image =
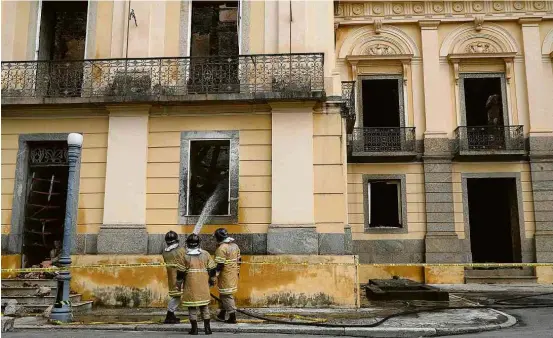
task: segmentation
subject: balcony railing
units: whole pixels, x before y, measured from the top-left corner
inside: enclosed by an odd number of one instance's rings
[[[350,148],[353,154],[382,153],[413,153],[416,151],[415,138],[415,127],[367,127],[365,128],[354,128],[351,140]]]
[[[303,53],[297,54],[247,55],[224,57],[145,58],[137,59],[103,59],[72,61],[32,61],[2,62],[2,99],[44,99],[48,100],[64,98],[80,98],[86,101],[129,101],[186,100],[197,94],[225,94],[232,99],[281,99],[297,99],[315,98],[324,96],[324,55],[320,53]],[[225,99],[219,95],[216,99]]]
[[[342,81],[342,112],[341,110],[342,117],[346,119],[346,129],[348,134],[352,133],[355,124],[356,118],[356,109],[355,86],[355,81]]]
[[[456,153],[461,154],[480,154],[494,153],[492,154],[503,153],[524,152],[525,148],[525,143],[523,131],[523,126],[518,125],[512,126],[460,126],[455,130],[456,146]]]

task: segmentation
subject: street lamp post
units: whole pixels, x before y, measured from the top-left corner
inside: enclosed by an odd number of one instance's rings
[[[80,156],[83,139],[83,135],[76,133],[72,133],[68,135],[68,180],[66,206],[64,225],[63,243],[61,255],[59,261],[59,265],[64,268],[69,268],[72,262],[70,254],[71,254],[72,233],[75,226],[75,219],[72,206],[75,198],[78,198],[78,191],[75,191],[76,187],[76,170]],[[71,275],[68,269],[61,270],[57,277],[58,283],[56,300],[50,315],[50,319],[69,323],[72,319],[72,310],[70,300],[70,285]]]

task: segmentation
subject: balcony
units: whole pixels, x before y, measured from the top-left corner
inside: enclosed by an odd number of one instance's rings
[[[355,88],[355,81],[342,81],[342,98],[342,106],[341,113],[342,117],[346,119],[346,131],[348,135],[352,134],[356,119],[356,111]]]
[[[388,161],[402,161],[415,159],[417,155],[415,127],[367,127],[363,128],[354,128],[348,143],[350,161],[355,162]]]
[[[525,142],[522,125],[516,125],[512,126],[460,126],[455,131],[455,155],[465,157],[485,157],[486,160],[496,157],[504,158],[507,157],[520,157],[525,155]]]
[[[2,62],[2,104],[35,104],[133,102],[165,102],[219,100],[319,100],[324,99],[324,55],[320,53],[302,53],[296,54],[246,55],[223,57],[145,58],[137,59],[103,59],[72,61],[30,61]]]

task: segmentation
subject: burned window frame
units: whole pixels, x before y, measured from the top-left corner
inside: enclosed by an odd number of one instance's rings
[[[509,108],[507,94],[507,82],[505,73],[499,72],[476,73],[472,72],[459,73],[459,86],[460,118],[460,122],[459,126],[467,126],[467,119],[465,91],[465,79],[469,78],[474,79],[495,78],[499,78],[500,80],[502,100],[503,118],[503,125],[508,127],[511,123]]]
[[[406,174],[388,175],[371,175],[365,174],[362,176],[363,188],[363,198],[364,220],[364,229],[365,233],[408,233],[407,209]],[[370,227],[369,216],[370,213],[368,184],[373,181],[399,181],[399,193],[398,195],[400,199],[399,203],[400,207],[399,214],[400,212],[400,217],[401,227],[378,228]]]
[[[196,223],[200,217],[196,215],[188,215],[189,180],[190,168],[190,141],[227,140],[230,142],[229,157],[229,203],[230,215],[219,215],[210,217],[206,224],[238,224],[238,189],[239,167],[239,131],[181,131],[180,156],[179,191],[179,224],[184,225],[192,225]]]

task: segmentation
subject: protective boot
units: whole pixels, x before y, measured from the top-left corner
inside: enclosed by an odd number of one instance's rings
[[[225,321],[226,312],[225,310],[221,310],[217,316],[218,319],[222,321]]]
[[[191,326],[191,330],[189,332],[190,335],[198,335],[198,327],[197,320],[190,320]]]
[[[180,323],[180,319],[175,316],[174,312],[167,311],[167,313],[166,317],[164,321],[164,324],[176,324]]]
[[[226,323],[235,324],[237,323],[236,317],[236,313],[234,312],[229,314],[229,319],[225,321]]]
[[[212,333],[212,331],[210,325],[210,321],[209,319],[205,319],[204,322],[204,331],[206,335],[211,335]]]

